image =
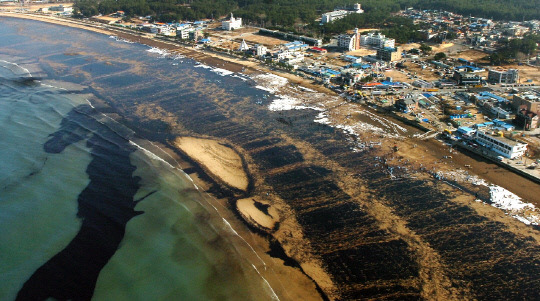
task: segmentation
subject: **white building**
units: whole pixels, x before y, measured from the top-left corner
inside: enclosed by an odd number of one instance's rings
[[[360,43],[361,36],[359,33],[358,29],[356,27],[354,35],[344,34],[338,36],[338,47],[346,49],[349,51],[351,51],[359,49],[361,44]]]
[[[188,39],[189,37],[190,32],[194,29],[190,28],[181,28],[176,30],[176,36],[180,38],[181,39]]]
[[[379,33],[369,33],[366,35],[361,35],[360,38],[360,45],[365,46],[374,46],[378,48],[395,48],[395,39],[390,39]]]
[[[524,155],[527,148],[527,144],[508,139],[502,137],[489,135],[481,131],[477,131],[475,136],[475,140],[484,146],[499,154],[504,157],[512,159],[520,157]]]
[[[229,20],[223,21],[222,22],[222,29],[230,31],[231,30],[237,29],[242,27],[242,18],[234,18],[232,12]]]
[[[73,8],[71,7],[66,7],[62,5],[58,5],[60,6],[52,6],[48,8],[48,11],[51,11],[64,13],[66,12],[71,13],[73,12]]]
[[[355,3],[352,9],[344,9],[334,10],[334,11],[322,14],[322,18],[321,21],[323,24],[326,23],[332,22],[332,21],[340,19],[350,14],[357,13],[361,13],[365,12],[361,9],[361,5],[359,3]]]
[[[519,78],[517,69],[500,70],[496,70],[490,69],[488,73],[488,82],[493,83],[515,83],[517,82]]]
[[[353,50],[354,48],[354,37],[350,35],[346,34],[343,34],[338,36],[338,47],[346,49],[349,51]]]
[[[255,51],[256,56],[258,56],[258,57],[266,55],[267,51],[268,53],[268,48],[262,45],[257,45]]]
[[[245,41],[246,40],[242,40],[241,44],[238,50],[241,51],[246,51],[250,48],[249,47]]]

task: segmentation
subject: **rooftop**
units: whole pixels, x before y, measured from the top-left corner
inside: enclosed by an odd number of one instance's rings
[[[482,131],[478,131],[478,133],[481,133],[489,137],[502,143],[514,147],[512,146],[523,145],[527,143],[522,143],[517,141],[511,140],[507,138],[498,136],[490,135]]]

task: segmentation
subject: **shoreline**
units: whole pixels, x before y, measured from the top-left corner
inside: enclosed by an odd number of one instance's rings
[[[164,141],[160,142],[147,139],[144,134],[140,136],[168,155],[169,159],[161,159],[182,170],[195,187],[203,195],[209,209],[216,211],[216,223],[225,222],[222,226],[227,231],[232,231],[239,238],[239,242],[233,247],[241,257],[249,258],[248,262],[268,285],[273,294],[277,295],[280,300],[327,300],[324,290],[320,289],[317,282],[304,272],[300,267],[300,263],[296,266],[283,263],[292,260],[285,252],[277,252],[269,233],[267,238],[261,233],[257,233],[250,229],[251,224],[236,214],[235,210],[231,205],[231,201],[237,198],[229,187],[224,185],[218,180],[214,179],[198,164],[197,159],[183,154],[188,160],[183,158],[179,155],[180,150],[170,141]],[[113,35],[123,38],[129,37],[115,32],[77,25],[72,22],[64,22],[50,18],[35,18],[31,16],[23,15],[22,19],[26,19],[86,30],[107,35]],[[175,49],[170,44],[145,38],[141,41],[137,42],[152,47],[157,47],[170,50]],[[127,125],[134,130],[139,130],[136,126],[132,125],[121,116],[119,121],[115,112],[112,116],[108,113],[103,113],[121,124]],[[99,112],[101,107],[110,106],[103,100],[99,99],[97,103],[91,102]],[[20,17],[21,15],[8,14],[0,13],[0,17]],[[203,62],[210,63],[217,58],[207,57]]]
[[[194,183],[199,183],[205,192],[209,190],[213,184],[209,183],[203,179],[199,178],[199,176],[204,176],[199,174],[198,170],[203,168],[193,168],[191,173],[187,173],[193,179]],[[259,248],[262,250],[268,242],[262,242],[263,239],[259,237],[251,231],[247,229],[246,233],[241,233],[246,235],[246,239],[251,239],[256,243],[252,244],[255,248]],[[410,155],[406,157],[411,158],[410,154],[416,155],[417,152],[412,145],[415,141],[404,141],[405,146],[402,148],[402,152]],[[221,204],[220,208],[228,215],[231,215],[231,212],[227,212],[231,210],[229,200],[230,199],[224,199],[216,200]],[[161,41],[151,40],[157,46],[161,48],[167,49],[167,47],[174,47],[167,43]],[[210,57],[206,57],[201,59],[204,63],[204,59],[210,61],[217,60],[221,60],[225,58],[216,56],[212,56]],[[192,50],[185,48],[185,51],[188,52],[188,51],[199,55],[199,54],[208,56],[208,52],[199,52],[195,50]],[[381,148],[384,149],[383,153],[386,152],[389,147],[391,147],[391,142],[385,142]],[[341,113],[337,110],[330,110],[327,112],[331,113],[335,112],[337,114],[342,114],[342,112],[346,110],[344,108]],[[228,67],[232,66],[238,68],[239,65],[232,65],[236,63],[233,63],[226,62]],[[103,33],[106,34],[116,35],[120,37],[117,32],[113,32],[111,33]],[[284,290],[288,283],[282,282],[282,286]],[[329,290],[327,285],[324,290],[327,294]],[[235,222],[240,222],[241,224],[246,221],[239,220],[241,221],[235,220]],[[395,161],[391,163],[390,162],[389,166],[392,164],[399,164]],[[435,153],[434,158],[437,158],[436,155],[440,155],[440,153]],[[351,191],[350,195],[354,195],[355,191]],[[291,278],[285,277],[283,279],[289,280]],[[199,175],[194,178],[190,175]],[[69,26],[68,24],[57,24],[60,25],[64,25]],[[259,70],[249,70],[253,72],[261,70]],[[276,263],[276,266],[281,264],[283,263]],[[441,146],[440,149],[444,149],[444,146]],[[169,50],[174,50],[177,48],[172,48]],[[264,255],[265,254],[269,253],[263,251]],[[199,61],[199,58],[194,58],[198,61]],[[218,62],[214,61],[214,63],[219,64]],[[171,151],[175,152],[175,149],[171,150]],[[480,206],[476,206],[476,208],[480,208]],[[419,162],[422,162],[419,157]],[[211,197],[214,194],[210,193]],[[265,70],[260,72],[266,72]],[[346,102],[343,99],[342,102]],[[346,104],[345,107],[349,107]],[[40,19],[36,21],[41,21]],[[54,23],[53,21],[49,23]],[[435,168],[435,165],[432,166]],[[251,195],[248,197],[252,197]],[[195,161],[195,159],[192,160]],[[394,166],[400,166],[396,165]],[[183,46],[178,46],[181,47]],[[207,63],[210,64],[212,63]],[[477,209],[480,210],[482,209]]]

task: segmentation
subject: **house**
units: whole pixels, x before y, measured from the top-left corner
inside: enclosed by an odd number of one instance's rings
[[[362,61],[361,57],[358,57],[350,55],[345,55],[341,58],[345,61],[347,61],[353,63],[358,63],[362,62]]]
[[[395,106],[396,109],[404,113],[415,112],[418,108],[418,102],[413,98],[403,98],[405,99],[400,99],[396,101]]]
[[[222,29],[229,31],[243,27],[242,26],[242,18],[234,18],[232,12],[229,20],[222,21]]]
[[[256,45],[255,50],[255,55],[259,57],[265,56],[268,51],[268,48],[262,45]]]
[[[421,88],[433,88],[433,84],[431,83],[421,79],[417,79],[411,84],[414,86]]]
[[[293,42],[287,43],[282,45],[281,47],[285,50],[291,52],[303,51],[309,48],[309,45],[306,44],[299,41],[295,41]]]
[[[457,133],[461,135],[461,136],[466,135],[466,137],[473,137],[473,136],[476,132],[476,130],[472,128],[464,126],[461,126],[457,128]]]
[[[66,7],[62,5],[58,5],[60,6],[52,6],[47,9],[50,11],[52,11],[62,13],[71,13],[73,12],[73,8],[71,7]]]

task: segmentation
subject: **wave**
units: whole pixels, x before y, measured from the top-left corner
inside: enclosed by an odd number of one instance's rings
[[[4,60],[0,60],[0,67],[10,70],[16,77],[17,78],[32,78],[32,75],[29,70],[15,63],[6,61]]]

